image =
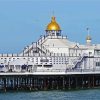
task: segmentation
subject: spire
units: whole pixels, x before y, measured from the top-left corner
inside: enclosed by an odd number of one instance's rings
[[[87,32],[88,34],[86,38],[86,43],[89,47],[91,44],[91,40],[92,40],[90,35],[90,31],[88,27],[87,29]]]
[[[90,34],[90,30],[91,29],[87,28],[87,32],[88,34],[86,38],[86,40],[92,40]]]
[[[87,30],[88,36],[90,34],[90,30],[87,26]]]
[[[56,18],[54,12],[54,11],[53,9],[52,16],[51,22],[56,22]]]

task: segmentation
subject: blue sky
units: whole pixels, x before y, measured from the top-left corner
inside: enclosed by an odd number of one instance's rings
[[[90,33],[92,38],[92,42],[95,43],[100,43],[100,0],[0,0],[0,53],[15,53],[19,52],[26,46],[32,42],[38,40],[38,39],[42,34],[44,35],[45,34],[45,30],[47,25],[50,21],[54,10],[54,14],[56,17],[56,19],[60,26],[62,30],[62,34],[65,35],[67,35],[69,39],[70,40],[81,43],[81,44],[85,44],[85,40],[87,33],[86,28],[89,27],[90,29]]]

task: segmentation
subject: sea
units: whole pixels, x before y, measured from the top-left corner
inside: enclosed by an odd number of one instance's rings
[[[59,91],[61,90],[57,91],[42,91],[28,92],[24,91],[20,92],[7,92],[3,93],[5,92],[0,92],[0,100],[100,100],[100,89],[90,89],[88,90],[81,90],[67,91]]]

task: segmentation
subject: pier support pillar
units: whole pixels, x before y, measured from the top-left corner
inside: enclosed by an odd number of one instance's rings
[[[93,89],[94,87],[94,76],[93,74],[92,80],[93,84],[92,82],[93,85]]]
[[[8,91],[6,89],[6,78],[3,78],[4,84],[4,92]]]
[[[65,78],[63,76],[63,91],[65,88]]]
[[[68,82],[69,80],[68,84],[68,88],[70,91],[71,87],[71,80],[69,75]]]
[[[88,76],[88,88],[90,88],[90,76]]]
[[[78,84],[77,86],[78,82],[77,79],[77,75],[75,78],[76,84],[75,88],[76,87],[77,90],[78,86],[77,88]]]

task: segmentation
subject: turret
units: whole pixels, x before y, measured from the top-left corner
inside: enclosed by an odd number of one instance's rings
[[[48,24],[46,30],[46,34],[50,36],[61,36],[61,30],[59,25],[56,21],[56,18],[53,16],[50,23]]]
[[[90,46],[91,45],[92,37],[91,39],[89,28],[87,28],[88,34],[86,38],[86,45]]]

